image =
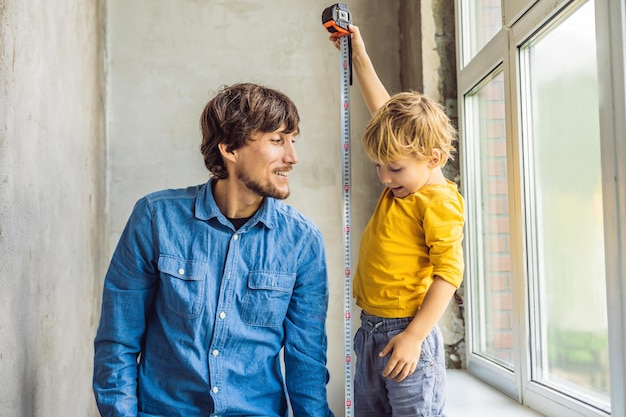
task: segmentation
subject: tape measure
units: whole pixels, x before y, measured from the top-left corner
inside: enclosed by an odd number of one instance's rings
[[[324,26],[330,33],[339,35],[337,36],[349,35],[350,33],[348,26],[351,22],[351,16],[347,6],[345,3],[337,3],[325,9],[322,14],[322,22]]]
[[[352,278],[351,229],[351,173],[350,150],[350,86],[352,82],[352,64],[351,38],[348,26],[351,22],[351,15],[345,3],[337,3],[325,9],[322,14],[322,22],[327,31],[339,36],[340,50],[341,131],[342,143],[341,149],[342,155],[343,222],[344,274],[343,302],[344,306],[344,352],[345,356],[344,369],[345,403],[345,417],[352,417],[353,380],[352,375],[352,357],[353,349],[352,326]]]

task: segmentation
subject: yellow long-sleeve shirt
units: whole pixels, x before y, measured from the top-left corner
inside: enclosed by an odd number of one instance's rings
[[[458,288],[462,282],[464,266],[462,244],[464,220],[464,202],[454,183],[447,180],[446,184],[427,185],[415,193],[403,198],[396,198],[389,189],[384,189],[373,214],[361,238],[358,262],[354,279],[353,290],[357,305],[370,314],[387,318],[413,317],[419,309],[428,289],[436,275]]]

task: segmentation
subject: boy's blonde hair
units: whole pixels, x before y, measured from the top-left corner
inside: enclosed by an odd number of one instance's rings
[[[455,150],[453,143],[457,139],[456,130],[452,125],[442,106],[434,100],[420,93],[410,91],[396,94],[389,99],[374,115],[367,127],[363,138],[363,142],[367,156],[372,160],[385,164],[389,164],[406,157],[414,157],[421,161],[430,160],[433,156],[433,150],[438,149],[441,154],[438,166],[444,166],[449,159],[453,159],[452,154]]]

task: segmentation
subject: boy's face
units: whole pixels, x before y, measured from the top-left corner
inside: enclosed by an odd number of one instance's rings
[[[285,133],[283,125],[277,131],[265,133],[260,131],[252,135],[252,139],[243,147],[236,150],[237,156],[237,163],[235,167],[235,176],[249,192],[261,197],[270,197],[278,199],[285,199],[290,195],[288,175],[294,164],[298,162],[298,158],[294,145],[295,140],[294,133]]]
[[[406,157],[387,164],[383,164],[378,161],[373,161],[376,167],[378,176],[381,183],[391,190],[395,197],[402,198],[407,196],[416,192],[424,186],[430,184],[432,173],[436,166],[432,161],[422,161],[412,157]]]

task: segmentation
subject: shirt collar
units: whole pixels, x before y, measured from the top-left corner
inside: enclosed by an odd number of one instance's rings
[[[212,218],[217,218],[226,224],[229,222],[219,209],[215,201],[212,191],[212,182],[215,181],[211,179],[201,187],[196,198],[195,205],[195,218],[206,221]],[[278,218],[279,203],[275,198],[265,197],[261,205],[257,211],[253,216],[251,225],[261,222],[266,226],[271,229],[277,228],[279,223]]]

